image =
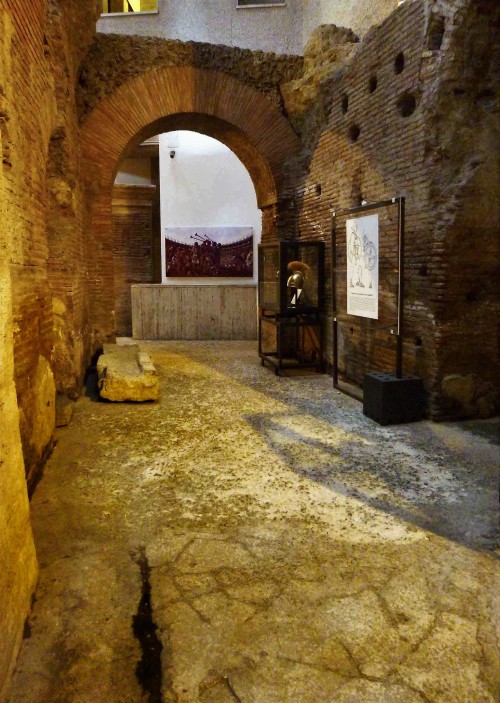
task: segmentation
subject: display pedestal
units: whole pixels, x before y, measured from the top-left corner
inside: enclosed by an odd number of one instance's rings
[[[402,378],[397,378],[395,373],[385,372],[373,372],[365,375],[364,380],[364,386],[363,413],[381,425],[404,423],[421,420],[425,410],[425,393],[422,379],[411,375],[403,374]]]
[[[268,365],[275,370],[276,375],[281,375],[289,369],[309,368],[324,372],[323,347],[323,328],[322,321],[319,315],[298,315],[294,317],[275,315],[261,315],[259,321],[259,353],[262,365]],[[268,327],[268,333],[265,332],[264,327]]]

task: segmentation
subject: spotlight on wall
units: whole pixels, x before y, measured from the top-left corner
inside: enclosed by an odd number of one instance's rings
[[[173,159],[174,158],[176,153],[175,150],[171,150],[169,153],[171,159]]]

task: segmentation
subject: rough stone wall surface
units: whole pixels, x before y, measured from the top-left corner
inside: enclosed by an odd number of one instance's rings
[[[112,94],[119,86],[155,68],[190,67],[216,71],[229,75],[264,94],[277,105],[281,105],[280,84],[298,78],[303,70],[303,58],[299,56],[278,56],[274,54],[210,44],[160,39],[153,37],[130,37],[118,35],[97,35],[81,68],[79,81],[78,102],[79,115],[82,121],[107,95]]]
[[[113,259],[116,332],[118,336],[132,336],[131,289],[133,283],[153,283],[153,243],[152,220],[152,201],[156,190],[154,186],[118,185],[113,188],[112,215],[113,239]]]
[[[4,700],[7,685],[22,638],[24,620],[28,615],[31,597],[37,577],[37,565],[29,516],[29,510],[19,429],[19,416],[14,379],[13,330],[12,319],[12,293],[10,263],[12,252],[11,228],[6,225],[14,220],[14,209],[8,194],[8,183],[4,173],[9,167],[12,145],[10,138],[11,131],[7,129],[11,117],[10,102],[11,94],[6,80],[9,54],[7,50],[8,37],[12,36],[13,28],[4,11],[0,7],[0,148],[2,155],[2,162],[0,166],[0,219],[3,225],[0,229],[0,463],[0,600],[0,630],[1,634],[0,657],[0,701]]]
[[[282,87],[287,113],[301,135],[303,150],[288,166],[289,191],[296,213],[291,234],[308,239],[330,239],[330,209],[337,210],[398,195],[406,196],[405,369],[423,376],[429,393],[429,411],[436,418],[478,413],[443,395],[442,380],[448,373],[478,374],[477,387],[490,398],[496,394],[490,385],[500,376],[495,327],[498,316],[498,276],[494,273],[498,255],[498,208],[494,205],[498,170],[498,89],[494,76],[498,76],[498,4],[489,0],[451,3],[406,2],[355,47],[348,39],[343,65],[310,45],[312,60],[303,78]],[[360,382],[366,370],[394,368],[394,342],[372,325],[352,316],[340,331],[341,370],[353,381]],[[332,313],[330,291],[329,324]],[[320,30],[317,41],[324,39]]]
[[[334,0],[303,0],[303,37],[304,43],[308,42],[310,36],[319,25],[328,23],[350,28],[359,36],[364,36],[371,27],[381,23],[398,5],[398,0]]]
[[[480,0],[468,3],[434,2],[427,26],[427,40],[431,47],[438,38],[444,22],[445,30],[441,51],[435,50],[429,62],[438,77],[438,85],[429,96],[427,157],[435,163],[428,189],[434,216],[433,237],[437,247],[443,247],[442,291],[437,301],[438,332],[437,339],[437,363],[439,370],[433,389],[444,416],[490,416],[498,399],[498,381],[500,374],[498,323],[500,316],[500,211],[498,195],[500,163],[500,5],[494,0]],[[455,398],[447,392],[445,380],[451,373],[475,382],[472,399]]]
[[[78,393],[88,332],[86,318],[85,271],[87,256],[81,234],[82,189],[78,184],[78,123],[76,117],[74,89],[80,59],[85,54],[97,13],[97,3],[82,9],[78,3],[41,0],[20,4],[4,0],[0,6],[6,30],[2,34],[3,69],[2,96],[9,117],[3,121],[3,166],[13,217],[9,224],[12,234],[11,272],[13,284],[12,311],[14,326],[15,379],[20,413],[21,436],[27,475],[31,483],[51,444],[51,432],[46,428],[40,435],[39,428],[46,426],[45,413],[52,421],[55,389],[74,395]]]
[[[0,497],[0,697],[2,701],[23,633],[23,627],[36,579],[37,567],[30,525],[25,470],[34,481],[36,471],[51,447],[54,424],[55,387],[59,375],[54,360],[55,345],[52,288],[55,280],[50,271],[51,245],[49,241],[47,163],[52,135],[70,121],[77,127],[72,81],[93,30],[98,4],[87,3],[85,8],[76,0],[68,0],[60,4],[55,0],[31,0],[27,2],[0,0],[0,208],[2,225],[0,235]],[[71,257],[74,252],[61,241],[57,257]],[[71,44],[66,40],[64,59],[61,54],[61,40],[71,32]],[[70,137],[73,149],[77,150],[76,131]],[[80,371],[73,362],[73,380]],[[70,103],[62,114],[60,108],[63,103]]]

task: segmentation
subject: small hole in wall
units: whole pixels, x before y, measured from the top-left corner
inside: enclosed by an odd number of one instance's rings
[[[414,112],[416,108],[416,102],[415,97],[409,93],[405,93],[400,96],[397,102],[397,106],[399,110],[402,117],[407,117],[411,116]]]
[[[372,93],[377,89],[378,81],[378,80],[376,75],[372,75],[369,80],[369,92]]]
[[[360,135],[360,131],[361,131],[359,126],[354,124],[349,127],[348,133],[348,137],[351,142],[356,142],[358,139]]]
[[[346,113],[348,109],[349,101],[347,94],[342,95],[341,108],[343,114],[347,114]]]
[[[2,165],[12,167],[12,155],[11,144],[9,136],[9,132],[7,126],[8,116],[0,113],[0,150],[2,162]]]
[[[322,192],[322,188],[321,184],[316,184],[315,188],[315,192],[317,196],[320,196]]]
[[[492,111],[496,105],[496,96],[493,90],[489,89],[485,89],[478,93],[475,98],[476,105],[488,111]]]
[[[473,289],[466,293],[465,297],[465,301],[468,302],[474,302],[478,300],[479,296],[479,294],[477,290]]]
[[[354,329],[352,326],[350,329],[350,333],[352,334],[354,333]]]
[[[445,30],[445,21],[443,16],[439,16],[431,15],[427,35],[427,50],[440,50],[442,43]]]
[[[405,67],[405,58],[403,52],[401,52],[397,54],[397,55],[394,62],[394,69],[396,74],[401,74]]]
[[[421,265],[418,271],[419,275],[422,276],[427,276],[428,274],[428,268],[426,264],[422,265]]]
[[[418,336],[415,339],[415,346],[417,347],[421,347],[422,345],[422,338]]]

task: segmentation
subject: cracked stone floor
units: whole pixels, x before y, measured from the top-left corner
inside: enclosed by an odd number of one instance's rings
[[[71,425],[58,431],[58,444],[32,500],[32,514],[40,566],[38,589],[8,703],[302,703],[495,703],[499,695],[498,657],[499,575],[495,538],[498,505],[496,421],[441,425],[424,422],[383,428],[363,416],[360,403],[333,390],[328,375],[280,378],[260,366],[253,342],[146,342],[161,377],[161,400],[153,404],[109,404],[80,399]],[[153,619],[162,645],[162,697],[142,689],[135,674],[142,651],[131,627],[142,593],[139,553],[148,561]]]

